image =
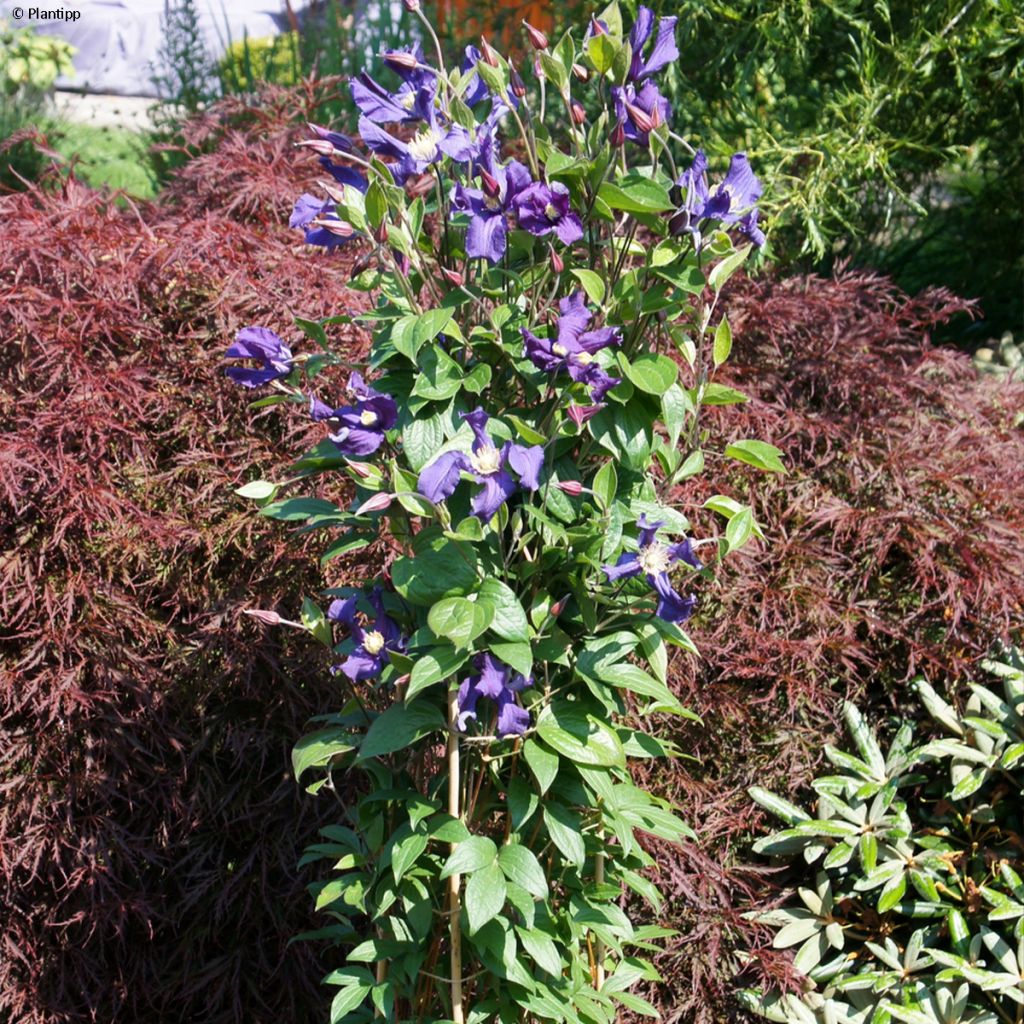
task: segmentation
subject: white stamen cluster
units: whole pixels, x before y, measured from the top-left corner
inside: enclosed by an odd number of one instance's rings
[[[638,553],[638,561],[645,574],[656,575],[667,572],[671,562],[671,556],[669,548],[665,545],[658,542],[654,542],[648,546],[640,549]]]
[[[470,455],[470,462],[474,471],[481,475],[493,475],[499,471],[501,462],[500,451],[496,448],[488,445],[482,447]]]
[[[374,656],[378,654],[385,647],[385,639],[381,633],[375,629],[364,634],[362,646],[367,653]]]
[[[557,342],[552,345],[552,353],[560,357],[565,357],[568,353],[567,347]]]
[[[548,203],[545,207],[544,211],[545,215],[549,221],[556,221],[559,216],[558,210],[552,203]]]
[[[421,130],[408,144],[408,148],[411,155],[418,160],[432,160],[437,154],[437,149],[441,136],[437,130],[428,127]]]
[[[378,416],[374,411],[367,409],[360,414],[360,423],[364,426],[371,427],[377,424],[378,420]]]

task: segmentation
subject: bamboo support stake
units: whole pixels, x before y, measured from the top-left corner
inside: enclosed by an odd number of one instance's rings
[[[452,1018],[454,1024],[464,1024],[465,1019],[463,1006],[461,928],[460,922],[461,908],[460,891],[461,877],[458,873],[449,876],[449,917]],[[448,738],[447,753],[449,777],[448,782],[448,812],[454,818],[459,818],[460,764],[458,729],[458,690],[452,687],[448,696]],[[456,844],[450,845],[453,852]]]
[[[602,990],[605,979],[604,960],[605,951],[603,943],[599,938],[595,945],[596,975],[596,990]],[[605,855],[603,851],[597,854],[595,858],[595,882],[598,886],[605,882]]]

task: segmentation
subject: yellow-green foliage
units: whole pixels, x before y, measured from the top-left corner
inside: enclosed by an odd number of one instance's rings
[[[261,81],[287,85],[295,84],[301,76],[299,52],[299,38],[297,33],[289,32],[278,36],[262,37],[254,39],[246,38],[231,45],[221,61],[221,77],[233,89],[248,91]]]
[[[44,92],[50,88],[59,75],[73,72],[72,56],[76,49],[64,40],[54,36],[37,34],[32,28],[15,28],[0,19],[0,88],[9,96],[26,89]]]

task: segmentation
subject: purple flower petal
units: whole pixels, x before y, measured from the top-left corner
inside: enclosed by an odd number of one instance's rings
[[[526,732],[530,724],[530,713],[517,704],[514,693],[506,689],[498,700],[498,714],[496,726],[496,732],[499,737],[504,737],[520,735]]]
[[[624,578],[630,578],[635,576],[642,570],[636,554],[626,552],[621,555],[615,565],[603,565],[602,569],[611,583]]]
[[[509,465],[518,474],[520,486],[531,491],[535,491],[540,487],[539,474],[543,466],[544,458],[544,451],[542,446],[538,445],[528,447],[510,443],[506,447],[505,455]]]
[[[455,490],[460,480],[462,471],[468,471],[471,467],[468,459],[464,453],[457,451],[451,451],[441,455],[422,470],[419,477],[417,487],[418,491],[434,503],[447,499]]]
[[[491,520],[498,510],[515,492],[517,488],[516,481],[504,471],[477,478],[484,486],[471,500],[471,511],[485,524]]]
[[[497,700],[506,686],[509,668],[497,659],[489,652],[482,655],[479,661],[480,674],[477,678],[476,687],[478,694]]]
[[[667,574],[647,575],[648,581],[658,595],[657,615],[666,621],[676,623],[680,623],[687,620],[692,614],[696,605],[696,598],[692,595],[683,598],[673,589]]]
[[[493,445],[490,437],[486,431],[486,425],[489,418],[481,406],[471,412],[462,414],[462,419],[469,424],[475,439],[473,446],[474,452],[483,447],[492,447]]]
[[[693,550],[691,538],[686,538],[675,544],[669,545],[670,558],[674,561],[682,561],[697,570],[703,569],[703,565]]]

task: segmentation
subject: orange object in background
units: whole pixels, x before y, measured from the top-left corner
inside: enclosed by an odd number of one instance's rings
[[[437,0],[437,22],[451,38],[472,40],[481,35],[485,35],[504,49],[522,50],[526,44],[521,25],[523,19],[544,32],[550,32],[555,27],[550,4],[535,0],[447,0]]]

